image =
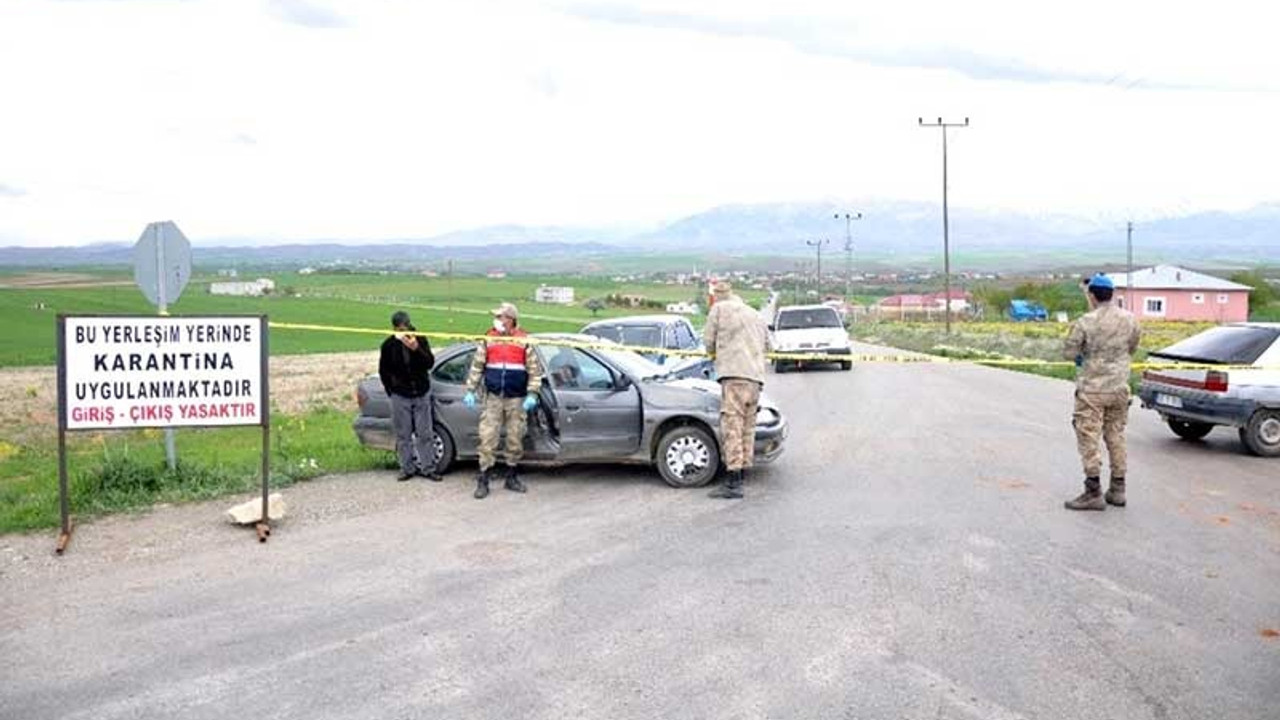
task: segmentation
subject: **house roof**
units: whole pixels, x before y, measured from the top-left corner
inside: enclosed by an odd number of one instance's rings
[[[1132,289],[1162,289],[1211,290],[1220,291],[1224,290],[1247,291],[1253,289],[1249,286],[1243,285],[1213,276],[1170,265],[1159,265],[1134,271]],[[1127,273],[1117,272],[1110,275],[1117,288],[1126,288],[1130,286],[1127,280]]]

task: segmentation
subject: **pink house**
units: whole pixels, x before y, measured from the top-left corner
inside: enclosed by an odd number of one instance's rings
[[[1115,297],[1120,306],[1129,309],[1141,320],[1240,322],[1248,319],[1250,287],[1205,274],[1169,265],[1158,265],[1154,267],[1133,271],[1132,283],[1125,272],[1111,274],[1116,286]]]

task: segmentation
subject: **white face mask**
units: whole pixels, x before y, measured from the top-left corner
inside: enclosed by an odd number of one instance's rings
[[[506,333],[506,328],[504,322],[499,318],[495,318],[493,322],[493,326],[496,331],[502,333]]]

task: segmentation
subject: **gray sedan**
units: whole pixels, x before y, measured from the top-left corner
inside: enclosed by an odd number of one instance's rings
[[[712,481],[720,467],[719,417],[721,397],[719,384],[701,378],[706,360],[692,360],[672,366],[659,366],[625,349],[588,349],[540,344],[535,347],[546,373],[538,407],[531,412],[525,446],[527,462],[555,465],[569,463],[621,463],[654,465],[666,483],[675,487],[697,487]],[[478,440],[478,411],[463,406],[464,382],[476,346],[462,343],[439,351],[431,379],[436,409],[437,467],[443,472],[458,461],[475,459]],[[353,428],[362,445],[384,449],[394,448],[389,403],[376,374],[360,381],[357,392],[360,411]],[[781,455],[788,425],[778,407],[762,394],[756,421],[755,462],[768,463]],[[573,335],[538,335],[539,339],[601,344],[598,338]]]

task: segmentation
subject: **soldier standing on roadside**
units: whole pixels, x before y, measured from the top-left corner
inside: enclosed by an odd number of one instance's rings
[[[503,303],[493,311],[494,325],[485,335],[495,340],[480,343],[475,351],[466,382],[467,392],[462,402],[469,408],[477,407],[476,393],[482,380],[484,385],[483,407],[479,424],[479,472],[474,498],[479,499],[487,498],[500,434],[505,433],[505,457],[504,486],[511,491],[524,493],[526,488],[517,475],[517,466],[523,456],[523,443],[527,426],[526,414],[536,408],[542,380],[542,372],[535,350],[522,342],[501,341],[505,338],[525,338],[528,334],[518,327],[518,310],[512,303]]]
[[[1073,510],[1105,510],[1107,504],[1125,506],[1126,459],[1125,430],[1130,400],[1129,380],[1131,359],[1138,346],[1140,335],[1139,325],[1131,313],[1112,304],[1115,283],[1101,272],[1089,279],[1086,288],[1091,311],[1074,322],[1064,346],[1064,357],[1076,361],[1077,371],[1073,423],[1085,476],[1085,490],[1080,496],[1065,502],[1065,508]],[[1106,444],[1110,465],[1110,485],[1104,496],[1101,491],[1102,441]]]
[[[722,388],[720,427],[725,465],[728,472],[722,487],[712,491],[711,498],[742,499],[745,469],[753,465],[756,414],[766,369],[767,332],[764,319],[735,294],[727,281],[717,281],[713,287],[714,304],[709,312],[703,335],[705,346],[714,359],[716,374]]]

